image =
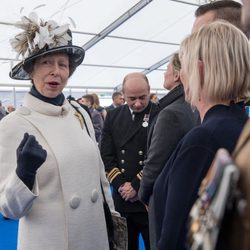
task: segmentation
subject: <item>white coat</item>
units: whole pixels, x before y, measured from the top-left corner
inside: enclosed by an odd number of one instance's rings
[[[23,107],[7,116],[0,123],[0,210],[7,217],[19,219],[18,250],[109,250],[103,206],[103,198],[99,182],[102,182],[106,198],[112,211],[113,203],[109,189],[109,185],[106,179],[103,165],[96,142],[92,139],[94,134],[93,127],[89,118],[83,109],[86,122],[91,134],[91,139],[85,128],[81,128],[78,118],[74,115],[75,111],[68,101],[64,102],[63,106],[55,106],[37,99],[30,94],[26,94]],[[43,165],[38,169],[33,190],[29,190],[16,174],[16,149],[20,143],[25,132],[35,136],[37,140],[47,152],[47,158]]]

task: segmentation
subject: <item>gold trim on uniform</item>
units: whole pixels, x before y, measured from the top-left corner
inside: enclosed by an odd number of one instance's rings
[[[113,180],[120,174],[122,173],[120,172],[119,168],[114,168],[108,173],[107,177],[110,183],[112,183]]]
[[[141,181],[143,173],[142,169],[137,175],[137,178]]]

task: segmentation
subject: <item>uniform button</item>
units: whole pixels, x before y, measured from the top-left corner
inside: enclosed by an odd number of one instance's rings
[[[125,154],[125,150],[121,150],[121,153],[124,154]]]
[[[98,193],[96,189],[93,189],[91,195],[91,200],[94,204],[97,200],[98,198]]]
[[[124,164],[125,162],[125,160],[121,160],[121,164]]]
[[[125,171],[125,169],[122,168],[121,171],[123,174]]]
[[[139,161],[139,165],[143,165],[143,161]]]
[[[73,195],[70,201],[70,206],[72,209],[76,209],[80,204],[80,197],[76,195]]]
[[[143,155],[143,151],[139,151],[138,153],[139,155]]]
[[[29,115],[31,112],[28,108],[24,107],[20,107],[18,111],[23,115]]]

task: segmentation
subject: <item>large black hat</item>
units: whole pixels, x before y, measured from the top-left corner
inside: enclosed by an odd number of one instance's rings
[[[72,37],[71,32],[68,24],[60,26],[55,22],[51,20],[46,22],[38,18],[37,14],[33,12],[28,16],[30,17],[23,16],[21,21],[16,23],[15,26],[24,30],[24,31],[16,35],[15,38],[10,40],[11,45],[14,50],[18,53],[18,56],[22,55],[23,60],[14,67],[9,74],[12,79],[25,80],[29,80],[30,76],[28,70],[36,58],[52,53],[66,53],[70,56],[70,61],[75,67],[79,66],[82,62],[84,58],[85,52],[82,47],[72,45]]]

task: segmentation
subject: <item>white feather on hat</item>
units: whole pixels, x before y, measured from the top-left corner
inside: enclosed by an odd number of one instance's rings
[[[27,66],[31,64],[37,57],[43,56],[49,53],[66,53],[70,56],[72,65],[73,63],[75,68],[81,64],[84,58],[85,52],[83,48],[78,46],[72,45],[72,39],[71,32],[69,28],[69,24],[65,24],[60,26],[55,21],[51,20],[45,21],[39,18],[35,12],[31,12],[28,16],[22,16],[21,21],[17,22],[14,27],[24,30],[11,39],[10,38],[10,43],[13,49],[13,50],[17,52],[17,59],[22,55],[22,62],[18,63],[15,67],[11,69],[9,76],[13,79],[26,80],[30,79],[30,75],[27,71]],[[71,23],[74,20],[70,19]]]
[[[46,45],[50,48],[52,48],[67,45],[71,38],[68,34],[69,25],[67,24],[60,26],[54,21],[50,20],[46,22],[38,18],[38,16],[35,12],[31,12],[28,17],[23,16],[21,20],[15,24],[16,27],[25,30],[18,34],[12,39],[10,39],[10,43],[12,47],[17,53],[17,59],[20,55],[24,58],[26,58],[38,50],[43,49]]]

